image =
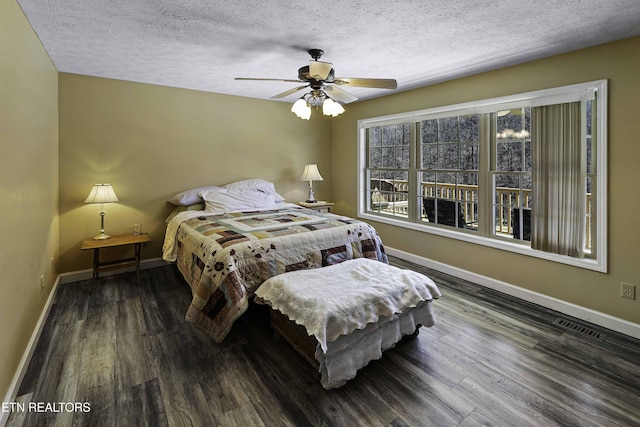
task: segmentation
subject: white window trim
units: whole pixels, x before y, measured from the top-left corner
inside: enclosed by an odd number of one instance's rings
[[[607,116],[607,80],[596,81],[514,95],[421,110],[358,120],[357,125],[357,142],[358,146],[357,161],[358,170],[357,179],[358,196],[357,201],[357,216],[364,219],[481,245],[600,272],[606,273],[608,256],[607,211]],[[437,227],[396,219],[390,216],[371,214],[366,211],[366,183],[364,179],[366,168],[366,129],[376,126],[420,120],[422,116],[445,115],[455,111],[456,115],[464,114],[464,110],[468,109],[476,113],[481,109],[491,110],[548,104],[581,100],[592,93],[595,88],[597,92],[597,152],[596,167],[597,175],[596,182],[597,188],[595,229],[596,233],[595,258],[576,258],[539,251],[518,243]]]

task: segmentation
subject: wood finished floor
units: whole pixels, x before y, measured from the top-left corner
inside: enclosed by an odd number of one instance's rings
[[[60,286],[32,360],[20,388],[18,402],[89,402],[91,412],[12,412],[8,426],[254,426],[640,426],[640,341],[597,328],[608,335],[604,341],[583,336],[553,324],[557,313],[394,258],[391,263],[425,273],[437,282],[444,296],[433,304],[438,324],[422,331],[416,340],[402,342],[371,363],[343,388],[327,391],[321,388],[311,367],[285,343],[273,338],[264,307],[254,306],[239,319],[223,344],[217,344],[183,320],[191,295],[178,270],[171,266],[142,271],[140,287],[132,273]]]

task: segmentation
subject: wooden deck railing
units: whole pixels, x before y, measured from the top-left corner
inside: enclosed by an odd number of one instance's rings
[[[465,220],[469,224],[477,223],[477,214],[478,188],[474,185],[461,185],[441,183],[437,185],[432,182],[422,182],[420,194],[424,197],[442,198],[453,200],[458,200],[461,205]],[[514,208],[531,208],[531,189],[522,190],[504,187],[496,187],[496,232],[502,235],[511,236],[513,232],[512,216]],[[384,193],[380,194],[378,202],[385,201],[381,206],[381,211],[403,216],[408,216],[408,182],[395,180],[392,184],[393,188],[393,197],[388,197]],[[590,225],[591,209],[591,194],[587,192],[586,197],[586,236],[587,248],[591,248],[591,229]]]

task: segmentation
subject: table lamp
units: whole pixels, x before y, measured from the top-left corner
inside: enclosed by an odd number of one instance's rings
[[[118,202],[119,200],[116,195],[111,184],[94,184],[88,196],[84,202],[87,203],[102,203],[101,211],[99,213],[101,220],[101,227],[100,234],[94,237],[95,240],[110,239],[109,235],[105,234],[104,229],[104,218],[105,214],[104,207],[104,203],[109,203]]]
[[[302,176],[300,180],[309,182],[309,198],[305,203],[315,203],[317,202],[314,197],[313,186],[313,181],[323,181],[323,179],[319,172],[316,164],[309,164],[305,166]]]

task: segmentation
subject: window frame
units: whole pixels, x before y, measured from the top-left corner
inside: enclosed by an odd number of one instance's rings
[[[357,203],[357,216],[364,219],[485,246],[605,273],[607,272],[607,249],[608,245],[607,226],[607,100],[607,79],[535,91],[408,112],[357,120],[357,186],[358,190]],[[597,178],[592,183],[597,189],[596,197],[592,202],[591,216],[595,216],[591,232],[596,241],[592,248],[595,255],[591,258],[576,258],[535,250],[519,242],[478,235],[444,227],[429,226],[416,220],[417,212],[417,185],[415,181],[417,150],[411,153],[415,156],[410,160],[409,189],[409,205],[412,210],[407,219],[400,219],[367,210],[367,129],[376,126],[403,123],[418,123],[423,120],[466,114],[489,113],[494,111],[575,101],[589,98],[594,91],[598,93],[595,102],[597,109],[593,119],[597,125],[594,135],[596,139],[596,162],[592,165]],[[483,168],[482,156],[488,156],[487,147],[480,147],[480,167]],[[487,192],[490,188],[489,183],[479,182],[479,187],[486,187]]]

